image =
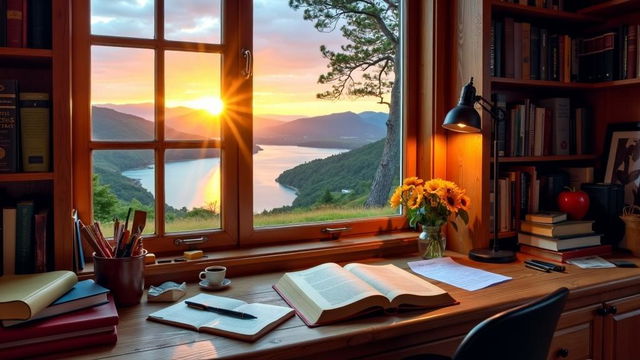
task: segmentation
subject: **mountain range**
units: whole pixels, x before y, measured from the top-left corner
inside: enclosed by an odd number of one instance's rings
[[[307,146],[312,147],[355,148],[380,139],[386,135],[386,122],[388,114],[368,111],[358,114],[351,112],[334,113],[320,116],[281,120],[273,116],[254,116],[254,142],[258,144]],[[92,106],[92,124],[93,138],[97,140],[136,141],[153,139],[154,123],[143,116],[148,116],[149,104],[136,104],[114,105],[109,104],[102,106]],[[218,116],[213,115],[204,110],[181,107],[165,109],[165,138],[176,140],[201,140],[209,138],[220,138],[220,124]]]

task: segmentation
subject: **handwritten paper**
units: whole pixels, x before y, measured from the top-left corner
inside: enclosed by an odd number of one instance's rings
[[[451,257],[444,257],[426,260],[407,262],[412,271],[416,273],[434,280],[440,281],[469,291],[473,291],[513,279],[512,278],[467,266],[456,263]]]
[[[615,266],[614,264],[598,256],[592,256],[588,257],[576,258],[568,260],[567,259],[567,263],[577,266],[584,269],[589,268],[614,268]]]

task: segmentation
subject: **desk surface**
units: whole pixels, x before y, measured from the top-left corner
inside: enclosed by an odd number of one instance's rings
[[[204,333],[200,333],[145,320],[147,315],[169,305],[168,303],[147,303],[144,297],[141,305],[128,308],[119,309],[118,343],[111,347],[98,347],[62,354],[71,357],[94,359],[106,358],[147,359],[179,358],[184,359],[224,358],[263,359],[310,358],[336,351],[342,358],[379,352],[390,346],[407,346],[413,343],[442,339],[462,334],[483,319],[505,309],[551,292],[562,285],[572,290],[566,308],[569,309],[612,299],[631,290],[637,293],[640,286],[640,268],[582,269],[569,265],[566,273],[545,273],[525,268],[521,260],[511,264],[485,264],[473,262],[458,254],[448,253],[460,263],[513,277],[513,280],[481,290],[470,292],[434,281],[430,281],[446,290],[461,304],[434,310],[421,310],[392,315],[378,315],[315,328],[307,328],[297,316],[289,320],[254,343],[247,343]],[[281,272],[234,278],[230,288],[211,294],[239,298],[248,302],[261,302],[287,306],[271,287],[281,276]],[[384,264],[391,263],[407,269],[406,262],[419,259],[414,257],[389,259],[371,259],[360,262]],[[190,284],[187,297],[197,294],[200,290],[196,284]],[[420,333],[420,339],[407,335]],[[633,259],[638,265],[640,259]]]

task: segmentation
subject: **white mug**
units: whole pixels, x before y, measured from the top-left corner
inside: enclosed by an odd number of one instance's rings
[[[204,271],[199,273],[199,278],[202,280],[207,280],[208,284],[214,286],[222,284],[225,278],[226,272],[226,267],[222,266],[216,266],[212,266],[206,267]]]

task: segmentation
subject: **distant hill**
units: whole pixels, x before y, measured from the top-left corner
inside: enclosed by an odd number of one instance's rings
[[[298,196],[291,206],[308,206],[317,203],[325,192],[341,192],[342,189],[351,191],[350,197],[360,197],[369,193],[372,181],[378,166],[384,145],[384,139],[347,152],[321,159],[314,160],[285,171],[275,180],[279,183],[297,189]]]
[[[366,111],[358,114],[364,121],[378,127],[383,128],[386,132],[386,122],[389,116],[387,113],[370,111]]]
[[[283,124],[267,128],[260,132],[256,137],[256,143],[261,144],[286,145],[294,145],[305,146],[305,144],[313,143],[315,147],[325,142],[332,144],[339,142],[361,145],[375,141],[385,136],[386,130],[366,121],[358,115],[352,112],[344,112],[320,116],[297,119]]]

